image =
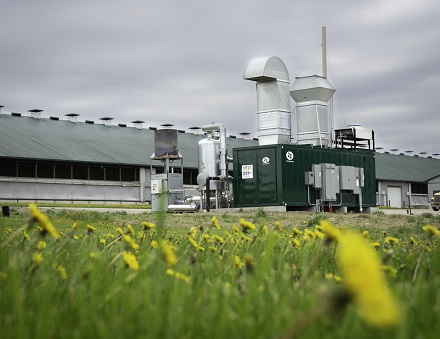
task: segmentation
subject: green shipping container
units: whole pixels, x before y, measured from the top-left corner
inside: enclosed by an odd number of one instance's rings
[[[287,145],[269,145],[233,149],[233,172],[234,207],[286,206],[286,210],[312,209],[316,204],[316,199],[322,198],[322,190],[312,185],[306,185],[307,173],[312,171],[312,165],[331,164],[338,166],[349,166],[363,169],[363,178],[358,178],[356,184],[361,191],[361,197],[352,190],[339,189],[340,185],[339,171],[335,178],[337,182],[331,183],[338,186],[339,193],[336,193],[336,199],[330,202],[324,201],[324,205],[335,207],[345,207],[349,210],[359,210],[360,206],[364,207],[372,207],[376,205],[376,184],[374,151],[361,149],[356,150],[337,148],[330,149],[286,144]],[[363,188],[360,183],[363,179]]]

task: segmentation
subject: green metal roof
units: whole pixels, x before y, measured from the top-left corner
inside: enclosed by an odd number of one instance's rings
[[[46,118],[38,119],[27,116],[15,116],[7,114],[0,114],[0,158],[59,161],[140,166],[150,166],[150,156],[154,153],[154,130],[145,128],[123,127],[117,125],[107,126],[101,123],[91,124],[83,122],[72,122],[65,120],[54,120]],[[382,180],[412,182],[425,182],[434,177],[440,175],[440,159],[413,156],[376,153],[376,180]],[[183,166],[189,168],[198,168],[198,141],[206,137],[204,135],[189,133],[178,133],[178,147],[183,159]],[[258,141],[227,137],[228,153],[231,157],[233,148],[259,145]]]
[[[400,155],[381,153],[376,153],[376,179],[379,180],[411,182],[425,183],[430,179],[439,175],[440,175],[440,159],[405,155]]]
[[[154,153],[154,130],[145,128],[141,129],[133,127],[123,127],[116,125],[109,126],[99,123],[92,124],[84,122],[73,122],[65,120],[56,120],[45,118],[37,119],[27,116],[15,116],[7,114],[0,114],[0,158],[7,158],[33,160],[43,160],[72,162],[127,165],[136,166],[150,166],[150,156]],[[198,168],[198,141],[206,137],[200,134],[178,132],[178,147],[183,159],[184,166],[190,168]],[[232,156],[232,148],[243,146],[254,146],[259,143],[254,140],[246,140],[239,138],[227,138],[228,155]]]

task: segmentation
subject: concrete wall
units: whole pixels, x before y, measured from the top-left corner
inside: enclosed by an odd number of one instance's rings
[[[102,181],[69,180],[55,179],[40,179],[14,178],[0,177],[0,200],[7,201],[38,200],[85,202],[95,201],[100,202],[112,201],[119,202],[141,202],[141,187],[140,182],[124,182]]]
[[[378,181],[377,204],[379,206],[402,207],[408,207],[410,203],[413,207],[421,206],[425,207],[429,205],[429,199],[428,195],[424,194],[417,194],[411,193],[411,183],[402,182],[382,181]],[[400,196],[400,201],[396,201],[395,197],[392,196],[391,192],[396,190],[396,188],[400,188],[401,191]]]

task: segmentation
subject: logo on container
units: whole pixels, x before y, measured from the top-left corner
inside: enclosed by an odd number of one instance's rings
[[[268,165],[270,162],[270,158],[268,157],[263,157],[262,160],[262,164],[264,165]]]

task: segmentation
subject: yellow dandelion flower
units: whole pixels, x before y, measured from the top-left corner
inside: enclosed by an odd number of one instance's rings
[[[174,251],[173,246],[162,240],[160,243],[160,247],[163,257],[164,261],[170,266],[176,264],[177,260],[177,258]]]
[[[40,251],[41,250],[47,247],[47,246],[46,242],[42,241],[39,241],[37,245],[37,247]]]
[[[119,227],[118,226],[115,230],[122,236],[123,234],[124,236],[124,234],[123,230]]]
[[[380,245],[381,244],[377,241],[373,242],[370,244],[373,248],[378,248]]]
[[[188,283],[190,282],[190,277],[187,276],[181,273],[175,271],[171,269],[168,269],[165,273],[176,278],[177,279],[184,281]]]
[[[389,236],[388,235],[385,239],[385,243],[391,245],[398,244],[399,242],[400,241],[396,238]]]
[[[42,228],[42,230],[43,234],[48,233],[54,238],[57,239],[60,237],[58,233],[51,222],[49,220],[47,216],[41,212],[35,204],[30,204],[29,207],[32,217],[35,221],[39,222]]]
[[[367,230],[363,231],[362,235],[364,238],[368,238],[369,234],[369,232],[370,231]]]
[[[314,232],[317,238],[321,239],[322,240],[324,239],[325,235],[318,230],[315,230]]]
[[[280,222],[278,221],[276,221],[275,224],[275,226],[278,231],[282,231],[283,229]]]
[[[293,242],[294,246],[296,247],[300,247],[301,245],[300,241],[295,238],[294,237]]]
[[[423,226],[423,230],[427,232],[429,236],[436,236],[440,235],[440,230],[433,226],[428,224],[428,225]]]
[[[187,276],[179,272],[176,272],[174,276],[178,279],[184,281],[188,283],[190,282],[190,277]]]
[[[418,242],[416,241],[414,237],[410,236],[410,243],[417,246],[418,244]]]
[[[251,239],[251,238],[243,234],[242,235],[242,239],[246,241],[250,241]]]
[[[32,255],[32,260],[35,266],[39,266],[42,261],[43,261],[43,257],[41,253],[37,252]]]
[[[308,229],[305,230],[305,236],[306,234],[309,238],[314,239],[316,236],[314,232]]]
[[[155,228],[155,224],[148,222],[144,222],[140,223],[144,226],[144,230],[148,229],[152,229]]]
[[[199,245],[197,243],[194,239],[190,237],[189,240],[190,244],[195,248],[198,249]]]
[[[30,237],[26,231],[27,230],[23,230],[23,235],[25,240],[26,239],[28,241],[30,241]]]
[[[191,237],[195,238],[198,232],[197,228],[193,226],[192,226],[189,233]]]
[[[150,244],[151,247],[155,249],[159,248],[158,247],[158,242],[156,240],[152,240]]]
[[[269,232],[269,230],[267,226],[265,225],[263,225],[263,234],[264,236],[268,236]]]
[[[66,270],[63,266],[60,265],[59,267],[58,265],[57,272],[59,276],[62,280],[66,280],[68,276]]]
[[[244,257],[244,264],[245,266],[248,271],[252,270],[254,266],[254,258],[252,254],[250,253],[246,253]]]
[[[220,224],[219,226],[218,218],[217,220],[216,216],[214,216],[211,218],[212,226],[215,227],[217,229],[221,229]]]
[[[130,224],[127,225],[128,231],[131,235],[135,235],[135,232],[133,228]]]
[[[94,226],[87,224],[87,229],[88,233],[93,233],[96,229]]]
[[[218,235],[214,235],[212,236],[215,241],[221,244],[225,243],[224,242],[224,239],[220,236]]]
[[[217,252],[218,249],[214,246],[210,246],[211,253],[212,252]]]
[[[328,280],[332,280],[339,283],[340,282],[342,281],[342,277],[340,277],[340,276],[329,273],[325,274],[325,279]]]
[[[135,271],[137,271],[139,268],[139,264],[136,258],[132,253],[124,251],[122,254],[124,260],[127,266]]]
[[[74,235],[73,238],[74,240],[78,240],[80,238],[76,235]]]
[[[106,244],[106,240],[102,238],[101,238],[99,242],[101,246],[102,245],[105,245]]]
[[[203,237],[203,238],[206,242],[210,237],[209,234],[204,234]]]
[[[239,221],[239,222],[243,229],[243,232],[252,231],[256,229],[255,225],[252,223],[241,218]]]
[[[397,276],[398,270],[391,266],[386,265],[382,265],[382,268],[384,272],[389,272],[390,276],[394,278],[398,277]]]
[[[304,233],[301,231],[295,226],[293,229],[293,233],[296,235],[301,235]]]
[[[395,325],[399,322],[401,315],[397,304],[395,300],[387,286],[380,259],[377,254],[360,234],[349,232],[340,237],[337,252],[337,264],[342,273],[344,286],[351,297],[359,314],[364,320],[372,325],[381,327]]]
[[[320,221],[320,225],[321,227],[323,232],[325,233],[328,238],[329,239],[338,242],[341,235],[341,231],[337,228],[329,221],[325,219],[323,219]]]
[[[132,249],[137,250],[139,247],[139,245],[135,243],[133,239],[128,235],[124,235],[123,238],[127,245],[131,247]]]
[[[240,235],[241,232],[240,231],[238,227],[234,224],[232,225],[233,227],[234,232],[238,235]]]
[[[145,237],[145,233],[143,231],[139,231],[137,234],[137,238],[140,240],[143,240]]]
[[[77,228],[78,224],[76,221],[72,226],[72,230],[76,230]]]
[[[235,255],[234,258],[234,264],[236,267],[241,269],[242,265],[242,263],[239,257],[240,256]]]

